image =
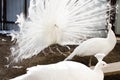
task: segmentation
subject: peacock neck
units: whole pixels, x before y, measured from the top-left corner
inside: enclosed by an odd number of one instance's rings
[[[95,67],[94,70],[95,71],[102,71],[102,69],[99,62],[98,62]]]
[[[97,80],[103,80],[104,76],[104,72],[103,74],[102,66],[101,68],[99,65],[96,65],[93,71],[94,71],[95,75],[96,73]]]
[[[93,71],[96,73],[103,75],[102,67],[104,67],[100,65],[102,64],[99,62],[98,62],[95,67]]]
[[[108,32],[107,39],[111,44],[115,44],[116,42],[116,37],[114,33],[111,28],[110,28]]]

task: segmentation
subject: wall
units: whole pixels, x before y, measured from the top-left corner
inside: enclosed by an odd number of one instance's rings
[[[116,15],[116,24],[115,33],[119,35],[120,35],[120,0],[118,0],[117,4],[118,2],[118,11]]]
[[[13,29],[17,30],[18,28],[19,27],[15,24],[13,23],[15,22],[17,18],[16,15],[21,13],[22,11],[23,13],[24,8],[23,10],[24,6],[24,0],[7,0],[7,12],[6,16],[7,20],[7,29],[9,30]]]
[[[4,5],[6,6],[6,10],[4,9],[6,12],[6,22],[5,27],[8,27],[5,29],[9,30],[13,29],[17,30],[18,28],[18,27],[15,23],[15,22],[17,19],[16,15],[22,13],[20,12],[24,12],[25,8],[24,10],[25,6],[25,5],[24,6],[25,2],[24,4],[25,0],[6,0],[6,3]],[[2,7],[1,9],[2,5],[1,6],[2,2],[1,1],[3,0],[0,0],[0,12],[1,10],[0,15],[0,22],[2,18],[1,16],[2,16],[1,12],[2,14]],[[27,0],[27,4],[26,5],[28,6],[30,5],[28,5],[30,0]],[[0,30],[2,30],[1,21],[0,23]]]

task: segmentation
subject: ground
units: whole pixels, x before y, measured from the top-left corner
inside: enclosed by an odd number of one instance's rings
[[[10,59],[9,61],[8,58],[11,54],[10,49],[11,46],[15,44],[9,40],[12,38],[5,35],[1,35],[0,33],[0,80],[7,80],[9,79],[25,73],[26,73],[26,68],[40,64],[49,64],[58,62],[63,60],[73,51],[76,46],[70,46],[71,48],[69,51],[66,47],[62,47],[62,46],[55,44],[57,45],[52,45],[50,46],[51,48],[54,52],[50,52],[50,50],[51,49],[47,48],[43,51],[46,53],[42,54],[44,53],[42,52],[36,56],[33,56],[32,58],[25,60],[22,61],[18,63],[11,64],[11,66],[10,67],[6,66],[10,63]],[[120,48],[120,43],[117,43],[117,44],[112,52],[106,57],[105,58],[104,60],[108,63],[116,62],[120,61],[120,51],[119,46]],[[89,61],[88,63],[90,57],[78,57],[76,56],[71,60],[83,63],[86,65],[88,65]],[[105,80],[120,80],[120,74],[115,74],[111,76],[105,76]],[[93,57],[92,61],[92,65],[95,65],[97,62],[97,60]],[[24,66],[21,68],[13,68],[14,65],[17,66],[15,65],[20,66]],[[65,54],[61,54],[58,50],[57,52],[57,48],[60,48],[58,49],[64,53]]]

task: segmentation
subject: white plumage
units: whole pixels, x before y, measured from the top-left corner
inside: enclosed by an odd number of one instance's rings
[[[88,56],[102,53],[103,54],[107,55],[115,46],[116,42],[116,38],[114,33],[111,28],[112,26],[109,22],[108,25],[108,33],[106,38],[92,38],[87,40],[82,43],[77,47],[75,49],[65,60],[72,59],[75,55],[82,56]]]
[[[106,63],[103,61],[102,60],[104,56],[103,54],[97,54],[96,57],[98,60],[98,62],[93,70],[83,64],[77,62],[69,61],[64,61],[54,64],[44,65],[40,65],[26,69],[28,70],[27,73],[21,76],[17,77],[13,79],[10,80],[103,80],[104,76],[102,69],[105,65]]]
[[[11,56],[15,57],[14,60],[14,61],[18,61],[24,59],[32,57],[33,55],[37,55],[40,51],[52,44],[59,43],[57,44],[66,45],[77,45],[81,43],[81,41],[84,37],[85,36],[90,36],[88,35],[95,36],[90,34],[101,34],[99,30],[98,32],[97,30],[106,28],[105,27],[106,21],[107,15],[106,17],[107,7],[107,1],[105,0],[32,0],[30,1],[29,14],[26,20],[23,15],[18,16],[18,18],[17,22],[18,22],[20,27],[20,31],[17,35],[16,38],[17,40],[16,45],[11,48],[16,48],[10,52],[12,52],[12,54]]]

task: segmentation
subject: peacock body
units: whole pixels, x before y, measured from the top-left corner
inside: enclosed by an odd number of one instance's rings
[[[102,70],[103,66],[104,68],[106,64],[103,60],[102,62],[103,56],[103,54],[97,54],[96,57],[98,59],[98,63],[96,65],[94,69],[91,69],[85,65],[81,63],[70,61],[63,61],[58,63],[46,65],[40,65],[32,67],[27,69],[28,70],[27,73],[21,76],[19,76],[15,78],[11,79],[12,80],[104,80],[104,74]]]
[[[111,51],[113,51],[111,50],[115,47],[117,39],[116,41],[116,37],[114,33],[111,28],[112,26],[113,25],[109,24],[108,29],[108,33],[106,38],[92,38],[87,40],[82,43],[77,47],[75,49],[65,60],[72,59],[75,55],[82,56],[87,56],[99,54],[101,53],[106,55]]]

